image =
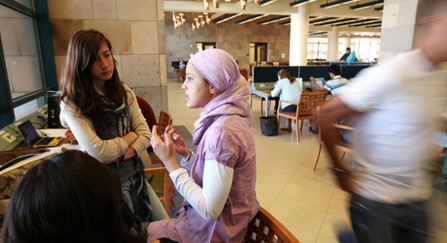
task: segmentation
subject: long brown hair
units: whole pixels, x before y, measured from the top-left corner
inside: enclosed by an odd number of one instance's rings
[[[287,69],[281,69],[277,74],[280,78],[281,79],[288,78],[291,84],[293,84],[295,81],[296,80],[295,77],[291,76],[291,75]]]
[[[103,102],[94,87],[92,76],[90,72],[91,67],[95,60],[98,52],[102,44],[105,43],[113,55],[111,42],[100,32],[96,30],[80,30],[74,34],[69,43],[65,65],[61,80],[61,99],[66,103],[73,103],[83,115],[89,118],[93,123],[94,127],[99,127],[103,125],[105,107]],[[127,98],[126,91],[119,77],[116,67],[117,61],[113,58],[114,62],[114,68],[112,78],[105,83],[105,92],[107,97],[114,102],[121,105]]]

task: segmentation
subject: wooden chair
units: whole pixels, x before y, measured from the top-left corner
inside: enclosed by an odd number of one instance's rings
[[[327,94],[327,92],[302,92],[299,102],[292,102],[283,100],[279,100],[277,113],[278,131],[280,128],[280,117],[284,117],[288,119],[294,120],[296,125],[296,138],[299,143],[300,139],[300,132],[303,126],[304,120],[315,118],[315,111],[318,106],[325,102]],[[287,103],[293,105],[297,105],[297,112],[289,112],[281,111],[281,103]],[[299,128],[299,121],[301,121],[301,124]]]
[[[299,243],[299,240],[282,224],[272,215],[267,211],[264,208],[260,207],[257,214],[249,224],[246,236],[244,242],[272,242],[283,243],[281,242],[290,243]]]
[[[170,218],[172,218],[171,209],[175,207],[175,205],[172,197],[174,192],[174,186],[172,181],[167,170],[163,165],[161,161],[157,158],[155,154],[150,153],[152,164],[157,166],[149,168],[144,169],[145,174],[151,174],[153,175],[150,183],[152,187],[156,193],[159,199],[164,206],[167,213]]]
[[[344,141],[340,141],[339,143],[335,144],[336,149],[342,153],[341,162],[344,158],[346,154],[352,152],[352,146],[351,144]],[[318,141],[319,141],[317,150],[317,154],[314,162],[313,169],[315,172],[319,160],[323,144],[324,143],[322,139],[321,133],[321,129],[318,129]],[[339,129],[348,131],[353,132],[355,132],[355,128],[345,125],[338,123],[334,123],[333,126]],[[317,122],[316,120],[317,124],[319,120],[319,107],[317,107]]]

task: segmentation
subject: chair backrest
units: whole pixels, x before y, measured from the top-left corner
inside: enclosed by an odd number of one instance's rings
[[[320,105],[325,102],[327,94],[327,92],[303,92],[301,95],[298,110],[298,116],[312,116],[315,114],[316,108]]]
[[[275,242],[282,243],[280,242],[295,243],[299,243],[299,240],[281,223],[272,215],[267,211],[260,206],[259,211],[255,217],[251,221],[248,226],[247,233],[245,237],[245,242]]]
[[[141,97],[137,96],[136,97],[138,104],[139,107],[142,113],[145,118],[150,130],[152,129],[152,126],[157,124],[156,118],[153,110],[150,104],[145,100]]]

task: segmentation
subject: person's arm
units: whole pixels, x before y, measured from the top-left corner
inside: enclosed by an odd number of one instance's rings
[[[317,90],[318,91],[327,91],[326,88],[322,87],[316,82],[315,78],[311,76],[310,79],[312,83]]]
[[[334,171],[337,176],[338,182],[341,188],[348,192],[352,192],[352,188],[350,174],[349,170],[346,168],[344,168],[341,162],[336,150],[335,145],[341,142],[341,137],[338,132],[338,129],[332,125],[344,117],[360,114],[342,102],[340,98],[336,97],[326,104],[320,108],[319,124],[320,126],[322,139],[329,154],[332,162]]]
[[[233,169],[222,164],[215,160],[209,160],[205,161],[203,184],[201,188],[188,174],[187,170],[180,167],[176,160],[175,156],[176,146],[172,139],[172,134],[175,131],[167,129],[164,134],[164,142],[156,132],[156,126],[154,126],[152,132],[151,144],[156,154],[166,167],[169,172],[175,186],[179,192],[193,207],[204,218],[208,220],[216,219],[221,213],[229,194],[231,188],[233,177]],[[184,160],[190,155],[189,162],[195,159],[192,153],[190,151],[180,154]]]
[[[283,81],[281,80],[279,80],[274,88],[271,92],[271,96],[274,97],[275,97],[279,96],[283,87]]]
[[[115,162],[120,157],[125,154],[129,146],[136,139],[136,135],[133,131],[121,137],[105,140],[101,140],[94,129],[93,125],[89,119],[80,114],[74,105],[68,105],[62,102],[61,105],[61,116],[77,140],[82,150],[83,150],[103,163]]]
[[[186,169],[181,168],[170,173],[171,178],[177,190],[205,220],[216,220],[222,212],[230,192],[233,179],[234,169],[226,166],[214,160],[205,161],[203,181],[203,188],[196,184],[192,178],[187,173]]]

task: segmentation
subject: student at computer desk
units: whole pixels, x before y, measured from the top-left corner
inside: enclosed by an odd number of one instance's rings
[[[331,78],[332,79],[327,82],[322,86],[318,84],[314,77],[310,77],[310,79],[313,85],[316,89],[318,91],[329,91],[332,95],[333,96],[337,96],[343,88],[349,81],[345,78],[341,77],[341,70],[339,65],[333,64],[328,67],[328,71]]]
[[[139,217],[142,222],[148,222],[168,218],[167,214],[155,193],[147,181],[143,171],[143,165],[140,155],[149,147],[151,133],[138,105],[135,95],[128,86],[123,83],[118,74],[116,66],[116,61],[113,56],[111,43],[103,34],[95,30],[81,30],[74,34],[69,43],[66,61],[61,83],[61,123],[70,129],[80,146],[81,150],[94,157],[117,173],[121,179],[123,195],[130,209]]]
[[[281,69],[277,74],[278,80],[274,88],[271,92],[272,97],[279,97],[280,100],[283,100],[295,102],[299,101],[302,92],[302,88],[296,78],[291,75],[287,69]],[[285,103],[281,103],[281,110],[289,112],[295,112],[298,106]],[[278,101],[275,105],[275,115],[278,108]]]

